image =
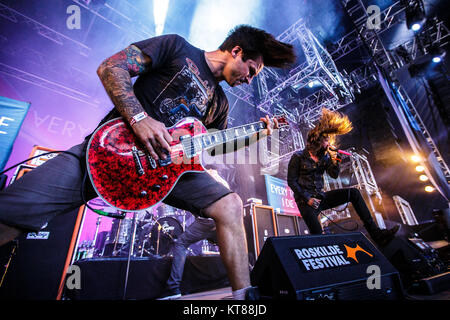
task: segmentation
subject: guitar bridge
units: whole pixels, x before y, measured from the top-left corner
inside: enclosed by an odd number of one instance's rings
[[[144,175],[145,173],[144,169],[140,160],[138,149],[134,146],[132,148],[132,152],[134,163],[135,161],[136,169],[137,171],[140,176]]]

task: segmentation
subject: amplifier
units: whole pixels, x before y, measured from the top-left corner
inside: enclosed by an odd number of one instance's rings
[[[46,226],[37,233],[31,232],[22,234],[14,241],[0,247],[0,264],[6,266],[0,272],[3,282],[0,288],[0,299],[12,299],[22,300],[26,299],[39,300],[51,300],[60,299],[65,283],[66,274],[71,261],[80,226],[85,210],[85,205],[68,212],[57,216],[48,222]],[[10,184],[35,168],[28,165],[21,165],[16,172]]]
[[[349,233],[347,234],[273,237],[267,239],[251,272],[251,284],[258,287],[263,298],[268,297],[275,299],[310,300],[323,299],[333,300],[382,299],[394,300],[403,298],[403,290],[399,273],[390,263],[362,233]]]
[[[297,223],[298,231],[298,235],[309,235],[309,230],[303,218],[299,216],[297,216]]]
[[[246,232],[250,264],[253,264],[258,256],[267,238],[279,235],[278,234],[277,229],[276,218],[273,207],[262,205],[251,204],[244,206],[244,224]]]
[[[277,231],[279,236],[290,236],[299,235],[299,229],[297,225],[297,218],[299,218],[295,215],[291,215],[278,213],[276,215],[276,219]]]

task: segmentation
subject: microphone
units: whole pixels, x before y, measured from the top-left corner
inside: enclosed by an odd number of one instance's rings
[[[351,153],[348,152],[343,150],[337,149],[337,148],[333,146],[329,146],[329,150],[342,154],[346,155],[351,156]]]

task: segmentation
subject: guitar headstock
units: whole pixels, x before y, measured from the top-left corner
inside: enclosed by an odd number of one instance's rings
[[[277,119],[278,123],[278,127],[281,128],[288,127],[289,125],[288,121],[287,120],[285,115],[283,114],[278,114],[280,115],[275,115],[274,114],[273,119]]]

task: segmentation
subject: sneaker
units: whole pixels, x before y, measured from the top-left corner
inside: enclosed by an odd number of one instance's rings
[[[181,293],[180,289],[176,288],[178,289],[171,289],[167,291],[159,298],[156,300],[173,300],[177,299],[181,297]]]
[[[245,293],[245,300],[261,300],[261,297],[259,291],[257,287],[251,287],[247,289]]]
[[[396,225],[396,226],[390,229],[377,229],[371,234],[371,238],[380,246],[384,246],[388,244],[391,240],[392,241],[395,235],[399,229],[399,225]]]

